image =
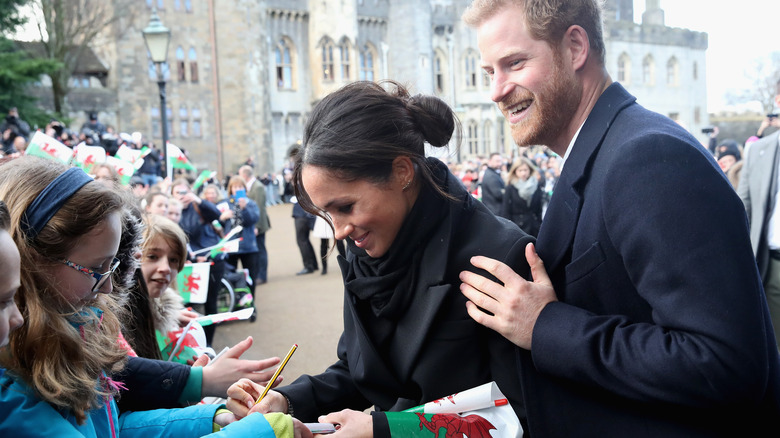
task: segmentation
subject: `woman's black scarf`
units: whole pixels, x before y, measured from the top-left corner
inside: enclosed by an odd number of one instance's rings
[[[351,239],[347,239],[350,250],[354,255],[345,275],[346,292],[355,299],[356,307],[365,326],[374,342],[380,347],[390,340],[396,322],[403,316],[414,296],[421,267],[421,259],[428,242],[442,221],[449,213],[448,201],[424,180],[420,180],[421,189],[415,204],[403,223],[395,240],[385,255],[379,258],[372,258],[355,246]],[[448,169],[442,164],[435,164],[429,160],[429,165],[432,169],[436,183],[446,191]]]

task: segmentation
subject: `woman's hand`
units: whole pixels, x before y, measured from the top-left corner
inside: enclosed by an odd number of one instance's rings
[[[235,217],[235,216],[232,210],[229,209],[227,210],[221,214],[219,220],[223,222],[229,219],[231,219]]]
[[[242,418],[254,412],[266,413],[271,412],[278,412],[287,413],[288,407],[286,398],[281,394],[273,390],[269,391],[263,399],[261,403],[255,404],[265,387],[248,379],[241,379],[229,387],[227,392],[228,398],[226,404],[227,408],[233,412],[238,418]]]
[[[226,397],[228,388],[234,383],[242,379],[247,379],[257,383],[264,384],[272,377],[274,370],[269,369],[280,362],[280,358],[276,357],[260,360],[244,360],[239,357],[251,347],[253,341],[251,336],[236,344],[210,366],[203,368],[202,396]],[[282,378],[280,375],[276,382],[281,382]]]
[[[346,409],[339,412],[329,414],[318,418],[318,422],[336,424],[337,429],[335,433],[328,436],[347,438],[373,437],[373,420],[371,416],[362,412]]]

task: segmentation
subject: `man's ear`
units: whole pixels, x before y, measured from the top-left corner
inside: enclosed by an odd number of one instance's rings
[[[585,29],[578,25],[571,25],[564,36],[564,54],[570,56],[570,61],[574,70],[577,71],[583,68],[588,58],[590,50],[589,38]]]

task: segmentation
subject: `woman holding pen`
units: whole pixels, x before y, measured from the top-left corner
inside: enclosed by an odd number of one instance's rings
[[[401,411],[493,380],[508,398],[518,417],[524,421],[518,372],[514,364],[515,346],[501,336],[471,320],[466,311],[466,300],[459,290],[459,271],[475,269],[469,262],[473,255],[489,253],[527,276],[530,271],[522,254],[532,239],[511,222],[496,217],[471,196],[441,160],[425,157],[425,144],[445,148],[458,124],[455,114],[442,100],[431,96],[412,96],[399,84],[388,82],[387,88],[371,82],[355,82],[327,96],[312,111],[295,164],[293,179],[298,200],[306,210],[331,222],[336,239],[346,239],[348,257],[339,259],[345,286],[344,331],[338,345],[338,361],[319,375],[303,376],[291,384],[269,392],[251,412],[287,412],[304,421],[318,421],[341,425],[335,436],[390,436],[392,427],[383,411]],[[250,401],[263,389],[244,380],[227,391],[235,412],[249,412]],[[370,416],[361,411],[373,406],[375,410]]]

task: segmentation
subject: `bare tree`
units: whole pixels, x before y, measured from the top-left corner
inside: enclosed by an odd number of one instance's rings
[[[135,16],[134,5],[138,4],[138,0],[32,0],[33,13],[44,50],[43,57],[61,62],[64,67],[49,74],[53,94],[54,110],[62,115],[65,104],[65,98],[70,90],[69,84],[71,75],[84,53],[98,36],[105,32],[116,32],[121,35],[132,23]],[[120,21],[125,29],[116,29]]]
[[[775,102],[775,97],[777,93],[777,84],[780,79],[780,51],[775,51],[764,57],[755,60],[751,69],[745,72],[747,78],[751,80],[754,85],[752,89],[746,90],[744,95],[746,100],[754,100],[759,101],[762,105],[765,113],[769,113],[774,110]]]

